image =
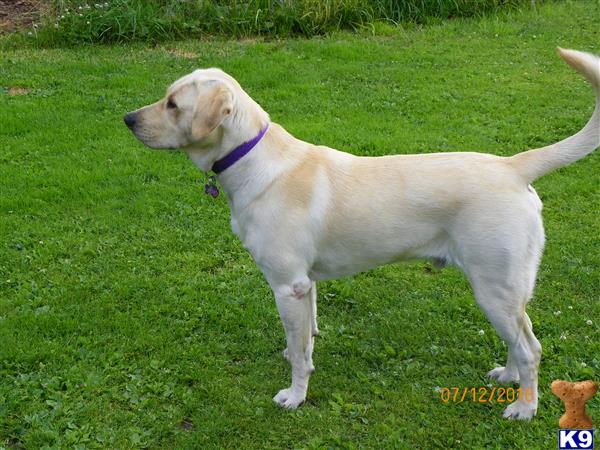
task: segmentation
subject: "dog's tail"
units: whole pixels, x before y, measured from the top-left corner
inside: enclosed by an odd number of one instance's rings
[[[566,62],[588,79],[595,91],[596,97],[596,106],[592,116],[586,125],[577,133],[557,143],[542,148],[530,150],[516,155],[507,160],[527,183],[531,182],[549,172],[572,163],[586,156],[600,146],[600,58],[592,54],[558,48],[559,54]]]

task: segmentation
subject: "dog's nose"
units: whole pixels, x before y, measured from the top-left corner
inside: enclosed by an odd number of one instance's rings
[[[136,122],[136,114],[134,113],[127,113],[124,117],[124,121],[128,128],[129,127],[131,129],[135,126]]]

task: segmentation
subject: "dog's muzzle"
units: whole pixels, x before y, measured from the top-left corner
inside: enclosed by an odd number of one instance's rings
[[[124,117],[124,121],[127,127],[132,130],[135,126],[137,117],[136,113],[127,113]]]

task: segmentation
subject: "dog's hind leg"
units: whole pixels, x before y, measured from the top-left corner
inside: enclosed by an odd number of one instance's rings
[[[539,259],[540,249],[536,248],[522,259],[517,255],[507,256],[505,251],[497,258],[489,254],[487,262],[470,269],[468,275],[478,304],[498,333],[508,346],[508,358],[506,367],[493,370],[488,374],[504,382],[519,380],[520,388],[517,400],[508,406],[504,413],[504,417],[516,419],[529,419],[535,415],[537,408],[538,367],[541,356],[541,346],[533,333],[531,321],[525,311],[526,305],[532,293]]]
[[[504,412],[504,417],[516,419],[529,419],[534,416],[537,410],[538,394],[538,368],[541,356],[541,345],[534,335],[531,322],[525,310],[534,288],[537,271],[544,243],[544,233],[539,211],[530,209],[513,212],[509,217],[519,217],[519,221],[497,220],[492,224],[482,222],[476,225],[487,230],[495,228],[493,234],[489,233],[480,239],[464,241],[461,251],[462,268],[470,281],[478,304],[508,348],[508,357],[506,366],[492,370],[489,375],[503,382],[514,382],[518,380],[520,385],[516,401],[509,405]],[[473,231],[470,236],[477,234]]]
[[[315,285],[306,277],[301,277],[290,283],[281,284],[273,287],[278,310],[285,330],[287,344],[287,348],[284,354],[292,366],[292,383],[290,387],[280,391],[273,399],[277,403],[286,408],[293,409],[299,406],[305,400],[308,387],[309,376],[314,370],[312,359],[313,343],[312,327],[313,317],[313,307],[312,292]]]
[[[509,349],[508,355],[507,362],[504,367],[497,367],[493,369],[488,372],[487,376],[497,381],[502,384],[508,384],[519,381],[519,376],[517,364],[511,351]]]
[[[506,408],[504,417],[516,419],[529,419],[534,416],[537,410],[537,386],[538,368],[541,355],[541,347],[533,332],[529,318],[524,310],[527,299],[525,292],[515,289],[514,282],[497,280],[476,274],[470,277],[478,304],[490,321],[499,335],[507,343],[509,355],[506,368],[499,368],[492,371],[504,380],[511,379],[520,381],[520,388],[517,400]]]

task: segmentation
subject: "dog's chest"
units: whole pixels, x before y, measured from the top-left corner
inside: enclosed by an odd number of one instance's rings
[[[232,213],[230,220],[231,228],[233,233],[239,238],[243,241],[241,234],[241,230],[240,229],[237,221],[233,214]]]
[[[260,233],[257,232],[257,227],[253,225],[255,224],[251,217],[248,217],[248,214],[244,214],[231,208],[231,215],[230,222],[232,231],[241,241],[244,246],[251,254],[255,260],[259,256],[258,253],[260,246]]]
[[[264,263],[266,246],[264,240],[264,234],[259,232],[257,228],[250,225],[246,222],[241,221],[232,214],[231,220],[230,220],[232,232],[239,238],[246,249],[251,255],[255,262],[259,264]]]

